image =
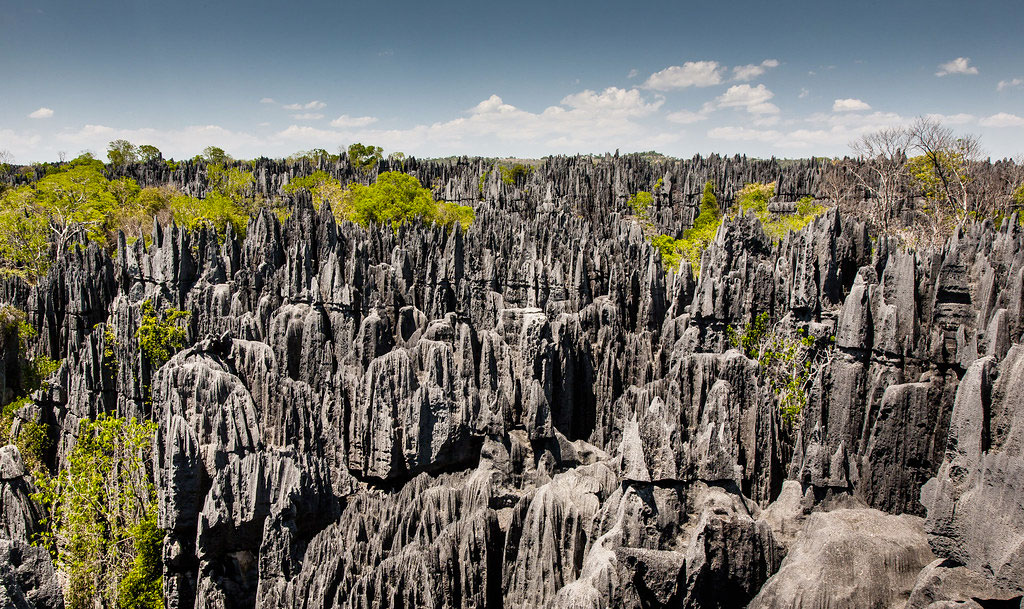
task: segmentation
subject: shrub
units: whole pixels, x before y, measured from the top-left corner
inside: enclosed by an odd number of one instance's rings
[[[190,230],[206,227],[215,231],[222,240],[226,234],[227,224],[231,224],[236,234],[245,235],[249,214],[245,209],[239,207],[233,200],[219,193],[214,192],[202,199],[182,194],[174,196],[170,203],[170,209],[176,223]]]
[[[797,203],[795,213],[787,214],[774,214],[768,211],[768,203],[775,194],[775,183],[749,183],[737,194],[737,202],[739,214],[749,210],[753,210],[761,223],[765,233],[777,244],[788,232],[800,230],[806,226],[816,217],[825,211],[826,207],[817,203],[813,197],[803,197]]]
[[[815,339],[802,330],[788,331],[778,324],[772,325],[767,313],[761,313],[739,333],[730,325],[725,332],[731,345],[739,349],[748,357],[759,362],[761,380],[776,399],[783,421],[790,426],[798,422],[807,403],[807,392],[815,369],[831,356],[831,348],[823,350],[815,349]]]
[[[298,177],[291,180],[283,189],[286,193],[294,193],[300,190],[307,190],[311,195],[314,207],[319,210],[324,203],[330,204],[336,216],[348,217],[348,211],[340,207],[345,204],[344,189],[339,181],[323,171],[319,170],[308,176]]]
[[[33,496],[47,508],[49,516],[45,523],[49,529],[37,541],[50,549],[58,566],[69,578],[64,598],[69,609],[96,607],[162,607],[161,553],[163,533],[156,528],[157,501],[155,489],[149,476],[152,466],[155,423],[100,415],[95,421],[86,420],[81,423],[77,440],[67,459],[67,466],[55,477],[38,479],[39,492]]]
[[[693,227],[684,231],[683,237],[680,241],[680,248],[683,256],[690,264],[695,277],[699,277],[701,268],[701,259],[704,251],[714,238],[723,218],[714,193],[714,182],[708,181],[704,186],[698,215],[695,219]]]
[[[649,220],[650,209],[654,201],[651,192],[641,191],[634,194],[627,200],[627,204],[636,218],[642,223],[647,223]]]
[[[187,345],[188,339],[186,330],[178,325],[177,321],[186,319],[191,313],[171,308],[161,315],[156,312],[150,300],[146,300],[141,305],[142,320],[136,334],[143,355],[153,368],[157,368],[167,361],[179,350]]]
[[[516,163],[510,167],[502,166],[499,167],[502,182],[507,185],[514,185],[524,183],[534,171],[534,167],[527,165]]]
[[[684,251],[682,241],[674,239],[668,235],[660,234],[650,238],[649,240],[652,246],[660,252],[663,265],[666,270],[678,268],[683,257]]]
[[[18,446],[28,470],[37,473],[44,471],[45,455],[51,444],[48,424],[23,419],[16,437],[11,435],[15,414],[18,410],[34,405],[31,394],[41,389],[49,389],[48,380],[58,369],[60,362],[43,355],[29,356],[31,344],[37,336],[37,331],[26,321],[24,312],[10,306],[0,307],[0,326],[7,340],[13,339],[17,341],[17,348],[21,365],[21,384],[13,400],[3,406],[0,410],[0,440],[4,444],[12,443]]]

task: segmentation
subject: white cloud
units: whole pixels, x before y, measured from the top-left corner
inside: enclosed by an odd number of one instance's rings
[[[321,113],[300,113],[292,115],[292,118],[298,120],[318,120],[324,118],[324,115]]]
[[[760,64],[749,64],[741,66],[737,66],[733,68],[733,78],[738,81],[749,81],[765,73],[767,69],[778,67],[779,61],[775,59],[766,59]]]
[[[940,77],[957,74],[970,75],[975,75],[979,73],[977,68],[969,65],[970,59],[965,57],[959,57],[948,62],[939,65],[939,70],[934,74]]]
[[[780,122],[775,116],[760,117],[743,125],[725,126],[709,130],[708,138],[730,141],[767,143],[778,149],[789,149],[815,153],[828,149],[836,150],[844,148],[852,141],[864,134],[895,125],[906,124],[909,120],[897,114],[882,112],[866,113],[817,113],[796,121],[784,121],[788,129],[750,128],[747,124],[757,127],[770,127]]]
[[[370,116],[352,117],[344,114],[330,122],[331,126],[340,128],[361,127],[369,125],[376,122],[378,118]]]
[[[289,110],[319,110],[324,108],[327,104],[321,101],[316,100],[303,104],[297,103],[285,105],[282,108]]]
[[[564,97],[559,105],[552,105],[539,112],[531,112],[507,103],[497,95],[492,95],[467,111],[464,115],[447,121],[401,129],[374,129],[361,125],[342,124],[338,130],[293,125],[275,134],[276,139],[293,142],[292,147],[335,146],[346,141],[370,141],[388,150],[397,149],[412,153],[427,149],[432,154],[471,153],[500,150],[502,154],[516,154],[518,150],[541,150],[552,153],[566,153],[610,150],[627,145],[636,150],[650,150],[678,140],[682,135],[652,129],[633,120],[650,115],[663,105],[664,99],[644,99],[638,90],[610,87],[601,92],[587,90]]]
[[[686,110],[682,110],[670,113],[665,118],[672,123],[681,124],[691,124],[705,120],[708,118],[708,113],[703,111],[699,112],[694,112]]]
[[[773,93],[762,84],[752,87],[747,84],[731,86],[727,91],[716,99],[717,106],[721,108],[732,107],[741,107],[753,114],[774,114],[779,112],[779,108],[768,101],[774,97]]]
[[[41,107],[36,110],[30,113],[27,117],[34,119],[43,119],[52,117],[54,115],[54,111],[47,107]]]
[[[631,79],[634,78],[639,75],[638,69],[634,68],[629,71],[627,75],[627,79]]]
[[[1001,112],[984,118],[978,121],[980,125],[986,127],[1024,127],[1024,118],[1010,113]]]
[[[976,121],[978,119],[974,115],[966,113],[961,113],[950,115],[933,113],[931,114],[925,114],[926,118],[936,120],[947,125],[959,125],[968,124]]]
[[[758,141],[771,143],[776,141],[783,136],[779,131],[773,130],[764,130],[754,129],[738,126],[725,126],[711,129],[707,134],[709,138],[731,141]]]
[[[862,100],[854,98],[835,99],[832,109],[833,112],[851,112],[866,111],[871,109],[871,106]]]
[[[810,92],[807,88],[801,88],[799,95],[798,93],[798,98],[803,99],[809,96]]]
[[[997,84],[997,91],[1002,91],[1009,88],[1018,88],[1024,85],[1024,81],[1020,78],[1012,78],[1014,79],[1002,80]]]
[[[267,97],[265,97],[260,99],[259,103],[264,104],[276,104],[276,102],[273,98]]]
[[[591,90],[587,90],[566,96],[561,100],[561,104],[584,112],[605,113],[615,113],[626,116],[645,116],[657,110],[664,103],[664,99],[660,98],[648,103],[643,99],[639,90],[635,89],[621,89],[617,87],[608,87],[601,94]]]
[[[642,86],[645,88],[662,91],[674,89],[686,88],[691,86],[704,87],[716,85],[722,83],[722,74],[724,70],[716,61],[697,61],[695,62],[687,62],[680,66],[672,66],[651,75]]]

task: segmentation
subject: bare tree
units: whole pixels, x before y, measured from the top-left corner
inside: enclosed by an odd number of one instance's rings
[[[826,198],[839,208],[853,195],[856,182],[855,171],[848,159],[833,159],[822,175],[821,189]]]
[[[980,139],[972,135],[957,135],[934,118],[920,117],[908,129],[911,150],[918,152],[921,156],[915,158],[915,177],[932,191],[930,196],[940,202],[947,204],[960,225],[973,213],[986,211],[968,189],[974,180],[981,153]]]
[[[892,127],[862,136],[851,144],[852,151],[864,161],[859,170],[853,174],[858,182],[866,191],[874,196],[870,216],[884,231],[888,226],[890,217],[904,194],[907,177],[907,151],[911,140],[907,130],[899,127]]]

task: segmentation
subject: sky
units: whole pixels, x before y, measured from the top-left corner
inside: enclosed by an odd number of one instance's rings
[[[420,157],[467,155],[534,158],[555,154],[655,151],[679,157],[713,153],[785,158],[849,155],[849,142],[865,133],[933,114],[956,131],[977,135],[992,159],[1024,155],[1024,4],[1019,0],[806,2],[793,0],[708,2],[483,2],[477,1],[301,2],[104,1],[0,0],[0,147],[20,163],[71,158],[85,150],[104,157],[107,143],[116,138],[159,147],[166,157],[188,158],[215,144],[237,158],[280,157],[317,147],[332,151],[357,141]]]

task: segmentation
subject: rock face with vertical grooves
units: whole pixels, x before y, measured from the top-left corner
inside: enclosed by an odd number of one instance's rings
[[[548,160],[526,183],[509,186],[477,164],[411,164],[408,168],[452,200],[473,201],[477,219],[467,231],[417,226],[366,229],[343,222],[299,196],[284,223],[266,210],[250,221],[245,238],[155,226],[151,245],[121,243],[114,258],[93,245],[74,249],[33,289],[4,284],[2,292],[40,332],[39,349],[63,363],[30,416],[52,424],[54,467],[64,463],[82,420],[106,411],[157,421],[155,472],[164,542],[164,590],[168,607],[565,607],[811,607],[839,597],[850,607],[963,601],[969,585],[1013,600],[1024,580],[1024,403],[1024,350],[1024,233],[1017,222],[974,224],[958,232],[940,249],[912,252],[833,210],[774,243],[751,215],[727,220],[705,253],[700,275],[667,270],[623,205],[627,195],[664,178],[653,213],[660,230],[677,234],[688,225],[703,181],[711,176],[727,195],[742,180],[779,180],[785,193],[815,194],[814,166],[787,168],[735,159],[657,166],[631,159],[559,159]],[[835,347],[813,378],[807,405],[794,425],[785,422],[756,362],[731,347],[727,335],[763,314]],[[37,516],[20,459],[11,446],[0,451],[0,572],[15,606],[57,606],[49,558],[26,544]],[[190,345],[156,370],[149,367],[134,338],[145,302],[189,311]],[[295,170],[263,162],[257,180],[260,190],[276,194]],[[201,195],[202,170],[187,163],[180,172],[139,178],[177,181]]]

